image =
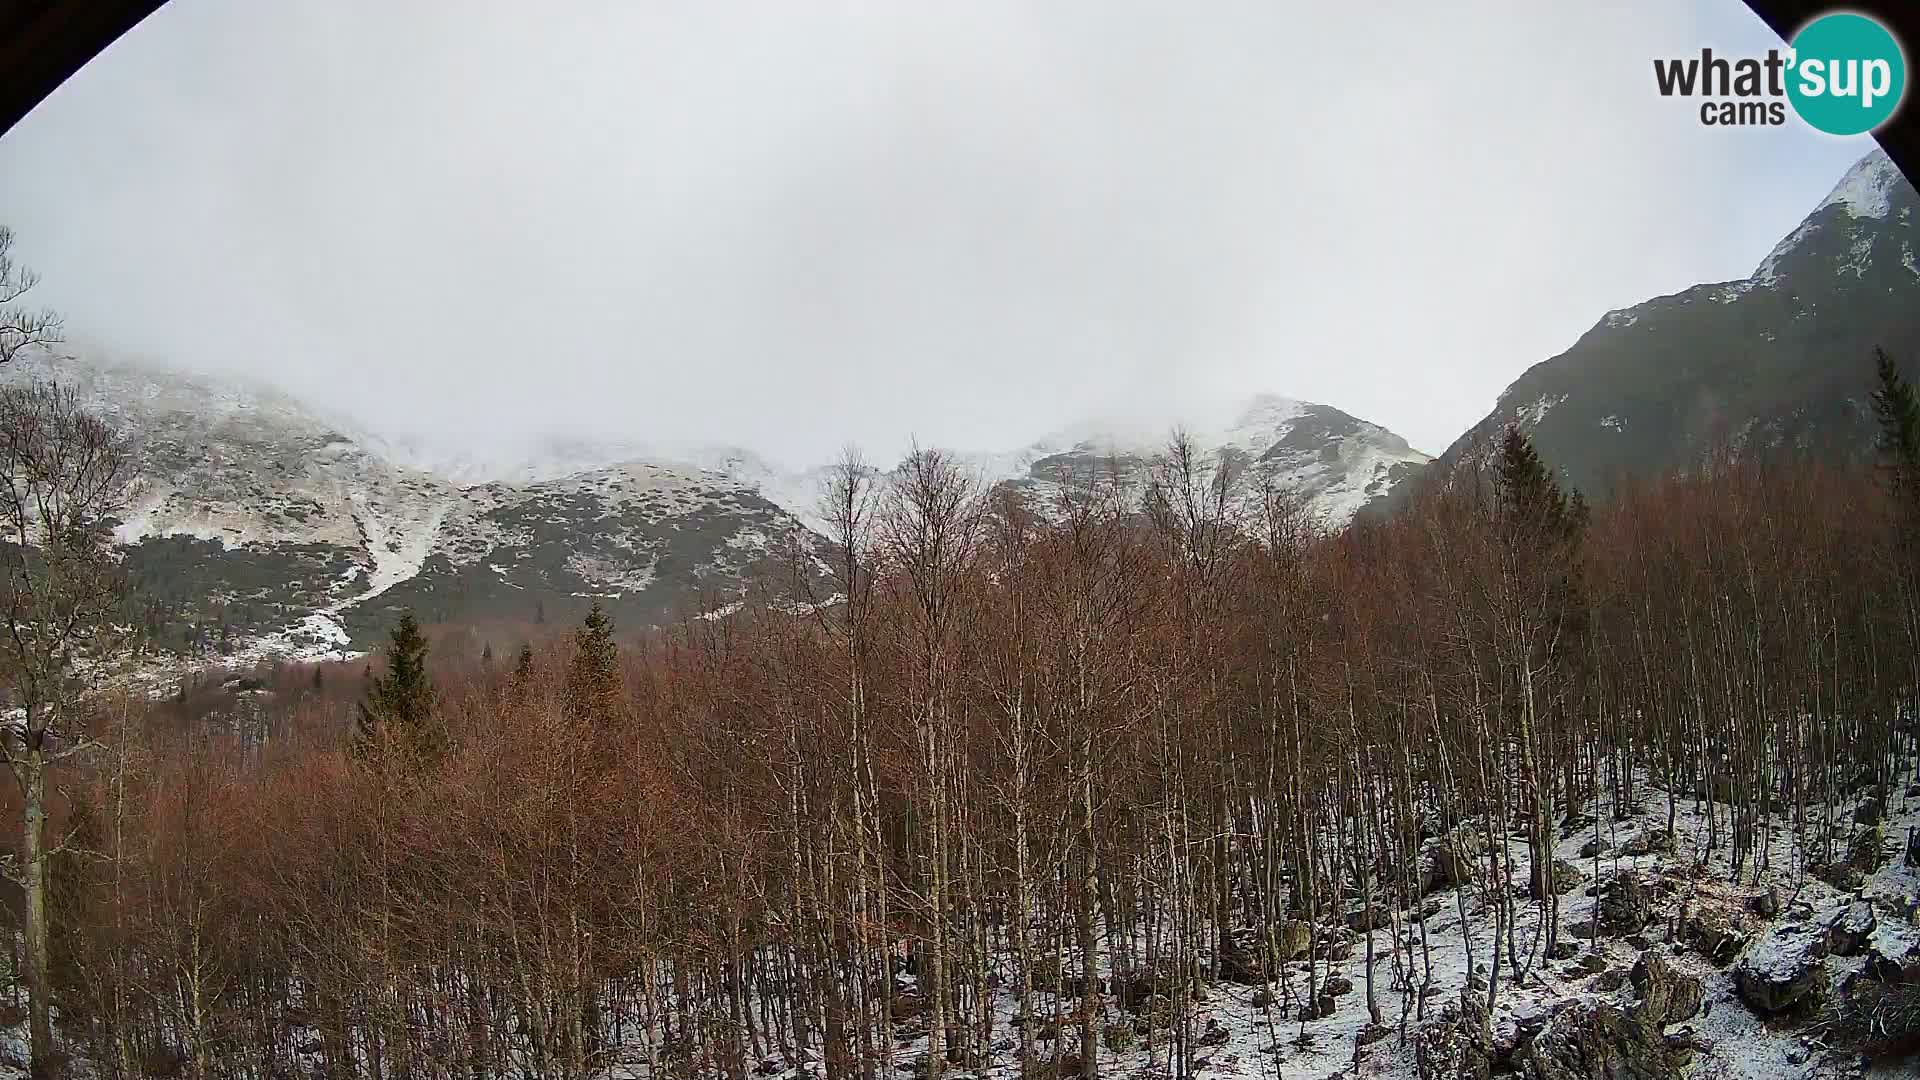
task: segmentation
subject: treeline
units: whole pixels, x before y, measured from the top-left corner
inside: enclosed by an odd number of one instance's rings
[[[1609,827],[1582,815],[1591,805],[1706,806],[1710,843],[1747,879],[1763,871],[1844,879],[1873,868],[1883,837],[1857,826],[1913,771],[1920,626],[1911,502],[1879,472],[1723,461],[1589,505],[1561,488],[1521,435],[1510,432],[1483,476],[1462,477],[1395,517],[1324,536],[1293,505],[1174,440],[1141,499],[1095,482],[1039,513],[1008,492],[985,492],[946,456],[920,451],[884,479],[850,458],[827,492],[832,547],[830,598],[763,583],[738,613],[615,644],[599,615],[569,640],[446,670],[409,622],[359,705],[285,686],[271,724],[246,731],[165,721],[165,708],[110,708],[97,727],[104,749],[63,767],[53,882],[54,995],[68,1040],[112,1076],[289,1077],[318,1063],[329,1077],[583,1077],[638,1054],[661,1075],[745,1077],[761,1063],[820,1057],[832,1078],[890,1076],[904,1039],[925,1036],[929,1073],[977,1064],[1008,1039],[1026,1068],[1100,1073],[1102,1054],[1143,1040],[1181,1075],[1207,1038],[1196,1005],[1214,979],[1265,983],[1272,1018],[1309,1026],[1331,1009],[1326,961],[1365,948],[1363,999],[1381,1033],[1428,1015],[1435,959],[1420,915],[1439,889],[1486,930],[1466,943],[1489,1003],[1541,963],[1562,937],[1559,839]],[[1769,829],[1791,833],[1793,866],[1777,866]],[[1025,1021],[1008,1030],[991,1007],[1012,998]]]

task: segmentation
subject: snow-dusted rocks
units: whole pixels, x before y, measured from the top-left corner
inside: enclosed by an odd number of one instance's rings
[[[1654,1024],[1635,1017],[1608,1003],[1577,1003],[1555,1012],[1540,1032],[1524,1042],[1517,1055],[1529,1080],[1667,1080],[1678,1077],[1690,1057],[1682,1050],[1668,1044]]]
[[[1483,997],[1479,993],[1463,992],[1458,1000],[1445,1005],[1437,1018],[1421,1028],[1415,1037],[1415,1065],[1419,1080],[1485,1080],[1490,1074],[1494,1056],[1489,1014]]]
[[[1885,151],[1876,147],[1849,170],[1817,209],[1836,206],[1852,217],[1876,218],[1888,216],[1892,207],[1891,193],[1904,179]]]
[[[1308,517],[1335,528],[1346,523],[1358,509],[1416,475],[1430,458],[1390,431],[1331,407],[1262,393],[1214,416],[1168,417],[1164,423],[1091,420],[1068,426],[1011,451],[956,452],[955,457],[989,486],[1004,485],[1026,493],[1034,510],[1044,515],[1054,510],[1064,490],[1112,484],[1131,497],[1140,494],[1148,479],[1149,463],[1165,450],[1176,430],[1184,431],[1206,470],[1223,461],[1232,463],[1243,476],[1238,509],[1250,513],[1259,503],[1263,484],[1298,500]],[[817,509],[827,468],[784,470],[747,451],[734,448],[680,448],[663,451],[670,459],[687,460],[741,482],[823,534],[828,530]]]
[[[1701,1008],[1703,991],[1700,978],[1677,971],[1659,952],[1650,950],[1641,955],[1631,970],[1630,979],[1639,1000],[1630,1008],[1630,1015],[1655,1029],[1691,1018]]]
[[[1821,928],[1803,923],[1789,923],[1773,928],[1753,944],[1734,968],[1734,982],[1741,999],[1757,1013],[1768,1016],[1790,1013],[1804,1013],[1817,1008],[1824,998],[1828,975],[1825,964],[1828,947],[1826,936]]]

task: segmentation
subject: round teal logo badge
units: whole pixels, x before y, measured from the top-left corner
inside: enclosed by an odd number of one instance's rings
[[[1803,27],[1791,42],[1793,53],[1787,91],[1795,111],[1813,128],[1829,134],[1846,136],[1869,132],[1888,119],[1899,106],[1906,86],[1906,62],[1899,43],[1883,25],[1868,16],[1843,12],[1821,16]]]

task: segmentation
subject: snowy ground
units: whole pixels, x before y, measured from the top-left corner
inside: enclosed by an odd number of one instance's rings
[[[1887,813],[1885,863],[1855,892],[1842,892],[1800,871],[1805,861],[1785,827],[1775,827],[1769,849],[1770,868],[1755,882],[1751,867],[1734,883],[1724,847],[1705,858],[1706,815],[1689,800],[1678,807],[1674,852],[1626,855],[1633,839],[1666,827],[1666,796],[1648,788],[1640,812],[1615,821],[1606,805],[1588,808],[1592,823],[1560,839],[1556,855],[1579,868],[1583,877],[1562,899],[1562,926],[1578,926],[1595,915],[1594,860],[1580,852],[1598,833],[1607,850],[1598,859],[1603,879],[1626,870],[1652,886],[1652,918],[1635,940],[1600,938],[1598,959],[1563,929],[1562,941],[1580,947],[1565,960],[1538,959],[1523,986],[1504,973],[1492,1019],[1495,1046],[1509,1045],[1561,1007],[1581,1001],[1631,1005],[1637,993],[1627,974],[1646,946],[1680,972],[1701,979],[1703,1003],[1697,1014],[1665,1029],[1670,1036],[1689,1034],[1698,1051],[1682,1075],[1707,1080],[1865,1076],[1853,1056],[1829,1051],[1814,1039],[1807,1020],[1761,1019],[1735,994],[1733,972],[1741,961],[1762,967],[1777,959],[1768,953],[1799,928],[1873,919],[1868,938],[1884,956],[1920,956],[1920,929],[1910,914],[1920,896],[1920,872],[1902,865],[1899,850],[1910,826],[1920,826],[1920,798],[1896,795]],[[1262,986],[1209,984],[1191,1027],[1194,1037],[1212,1036],[1192,1051],[1197,1076],[1228,1078],[1418,1077],[1413,1036],[1475,977],[1467,962],[1468,943],[1478,966],[1489,962],[1491,925],[1480,888],[1466,888],[1464,929],[1456,890],[1437,891],[1424,903],[1426,944],[1432,976],[1424,1017],[1404,1010],[1406,978],[1422,983],[1421,927],[1407,923],[1374,931],[1376,986],[1385,1029],[1360,1046],[1370,1026],[1365,997],[1365,935],[1353,935],[1346,959],[1319,962],[1320,983],[1335,975],[1350,982],[1331,1015],[1302,1023],[1298,999],[1305,997],[1306,961],[1291,965],[1291,992],[1276,984],[1271,1005]],[[949,1068],[948,1076],[1019,1080],[1019,1035],[1011,991],[997,999],[992,1059],[982,1069]],[[1101,1073],[1113,1077],[1170,1077],[1166,1030],[1158,1027],[1128,1050],[1103,1050]],[[1749,943],[1717,964],[1673,936],[1685,912],[1731,928]],[[0,1027],[0,1080],[24,1076],[24,1031]],[[607,1080],[649,1080],[644,1049],[635,1046],[603,1074]],[[927,1051],[924,1035],[898,1043],[893,1062],[907,1076]],[[796,1071],[770,1060],[757,1073],[768,1077],[824,1077],[824,1065],[815,1057]],[[1075,1049],[1072,1021],[1061,1038],[1041,1038],[1036,1053],[1043,1059]],[[1865,955],[1825,959],[1835,985],[1867,963]],[[1780,899],[1780,914],[1769,920],[1751,914],[1750,904],[1770,886]],[[1536,914],[1517,899],[1523,950],[1537,929]],[[1103,1026],[1134,1021],[1111,996],[1104,1004]],[[1872,1072],[1876,1076],[1920,1075],[1919,1061]],[[1512,887],[1525,888],[1523,842],[1515,838],[1518,870]],[[1053,1012],[1051,998],[1039,993],[1035,1007],[1043,1020]],[[1397,931],[1404,943],[1397,963],[1391,941]],[[914,990],[912,977],[902,976],[901,990]],[[74,1075],[90,1075],[82,1061]]]
[[[1703,858],[1708,834],[1705,814],[1689,800],[1678,807],[1674,853],[1622,854],[1632,839],[1666,826],[1665,793],[1645,788],[1641,812],[1615,821],[1608,805],[1587,808],[1611,853],[1599,857],[1601,877],[1629,870],[1653,887],[1652,919],[1636,938],[1703,985],[1700,1012],[1665,1029],[1669,1036],[1688,1034],[1698,1049],[1683,1075],[1720,1080],[1862,1076],[1855,1058],[1828,1050],[1813,1039],[1807,1021],[1759,1018],[1734,992],[1735,963],[1770,949],[1769,928],[1829,925],[1851,910],[1875,914],[1874,945],[1890,956],[1908,956],[1920,949],[1920,929],[1907,913],[1920,892],[1920,873],[1901,864],[1899,849],[1909,826],[1920,825],[1920,799],[1896,796],[1887,818],[1886,862],[1856,893],[1844,893],[1805,874],[1789,830],[1777,825],[1771,838],[1770,867],[1756,882],[1751,865],[1733,882],[1723,833],[1721,850]],[[1376,992],[1387,1030],[1362,1046],[1359,1038],[1371,1027],[1365,999],[1365,936],[1356,935],[1348,959],[1319,965],[1322,985],[1330,974],[1351,982],[1329,1017],[1301,1022],[1299,1004],[1276,984],[1271,1008],[1261,986],[1209,985],[1192,1028],[1195,1038],[1213,1028],[1218,1044],[1195,1049],[1195,1075],[1228,1078],[1417,1077],[1414,1035],[1426,1020],[1403,1012],[1405,977],[1421,985],[1420,928],[1406,923],[1403,912],[1398,931],[1405,943],[1397,974],[1390,928],[1374,931]],[[1595,917],[1594,859],[1579,854],[1596,833],[1589,825],[1559,841],[1556,855],[1581,869],[1581,881],[1562,898],[1562,941],[1580,949],[1566,960],[1538,959],[1522,987],[1505,971],[1492,1017],[1495,1046],[1515,1044],[1523,1029],[1537,1030],[1548,1015],[1573,1002],[1609,1002],[1624,1008],[1637,999],[1628,973],[1644,950],[1625,938],[1600,938],[1598,958],[1563,928]],[[1469,887],[1465,928],[1452,889],[1432,895],[1441,907],[1424,921],[1433,976],[1424,1011],[1429,1021],[1468,984],[1467,943],[1483,972],[1491,953],[1491,920],[1478,889]],[[1130,1050],[1102,1050],[1101,1074],[1119,1077],[1171,1077],[1165,1030],[1156,1030]],[[948,1075],[1017,1080],[1021,1068],[1011,992],[997,1002],[993,1059],[980,1071],[950,1067]],[[1718,965],[1675,937],[1683,911],[1734,929],[1750,943]],[[894,1061],[904,1075],[925,1056],[924,1036],[898,1044]],[[1751,915],[1748,903],[1772,885],[1782,904],[1777,918]],[[1867,964],[1865,955],[1825,960],[1835,984]],[[797,1072],[767,1061],[761,1075],[824,1077],[824,1065],[813,1059]],[[1039,1058],[1075,1050],[1071,1021],[1063,1037],[1038,1043]],[[1537,915],[1517,899],[1522,950],[1538,930]],[[607,1072],[608,1079],[645,1077],[643,1055]],[[1102,1026],[1135,1019],[1108,997]],[[1296,999],[1305,996],[1307,962],[1296,961],[1291,982]],[[1516,890],[1525,889],[1524,842],[1515,838]],[[1901,1069],[1879,1069],[1873,1075],[1920,1075],[1920,1061]],[[1052,999],[1039,994],[1038,1012],[1050,1017]]]

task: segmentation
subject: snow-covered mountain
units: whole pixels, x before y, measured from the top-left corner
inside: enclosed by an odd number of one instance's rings
[[[1429,459],[1391,431],[1328,406],[1267,394],[1253,397],[1229,413],[1178,425],[1198,452],[1201,464],[1209,468],[1225,459],[1242,471],[1241,497],[1251,502],[1265,483],[1298,499],[1309,514],[1332,527],[1343,525],[1358,508],[1419,471]],[[1026,488],[1043,511],[1061,486],[1113,480],[1136,489],[1144,485],[1150,462],[1166,450],[1176,426],[1088,422],[1053,434],[1010,453],[969,455],[966,460],[986,478]]]
[[[1430,473],[1443,476],[1457,466],[1479,462],[1507,423],[1528,431],[1543,458],[1564,471],[1576,487],[1601,498],[1624,476],[1649,476],[1692,467],[1718,446],[1749,454],[1792,448],[1850,459],[1870,452],[1874,434],[1868,400],[1876,345],[1910,365],[1920,361],[1920,262],[1916,262],[1916,189],[1878,148],[1852,166],[1827,196],[1743,280],[1705,284],[1606,314],[1567,351],[1533,366],[1508,387],[1489,414],[1447,449]]]
[[[1430,458],[1391,431],[1328,406],[1261,393],[1215,415],[1188,416],[1157,423],[1134,420],[1085,420],[1010,450],[954,451],[954,456],[986,486],[1009,484],[1028,492],[1039,512],[1047,512],[1061,486],[1115,480],[1138,491],[1145,481],[1148,462],[1164,452],[1176,430],[1185,431],[1209,468],[1225,455],[1243,470],[1242,490],[1251,501],[1264,481],[1297,497],[1311,515],[1333,527],[1341,526],[1363,505],[1419,471]],[[524,484],[571,475],[609,462],[651,461],[680,470],[724,477],[750,488],[822,536],[829,532],[819,502],[832,466],[784,467],[740,446],[548,439],[496,450],[492,459],[411,449],[388,455],[456,482]]]
[[[17,360],[0,378],[56,377],[129,437],[137,453],[138,473],[117,531],[151,631],[172,646],[254,656],[274,649],[291,655],[322,655],[377,638],[403,605],[434,621],[572,621],[599,598],[629,627],[696,612],[727,601],[757,568],[788,564],[783,537],[808,537],[802,524],[748,486],[716,473],[660,464],[595,461],[564,472],[482,483],[433,470],[268,388],[91,358]]]
[[[52,377],[70,386],[134,442],[140,467],[115,537],[124,545],[151,633],[173,647],[241,655],[320,655],[370,645],[403,607],[434,623],[572,622],[597,599],[626,626],[725,609],[756,573],[818,585],[815,551],[825,530],[818,508],[828,466],[787,470],[744,448],[552,439],[451,453],[368,434],[263,385],[191,375],[93,355],[16,361],[0,378]],[[1325,406],[1262,395],[1219,421],[1186,427],[1207,463],[1230,458],[1249,473],[1249,493],[1266,477],[1332,525],[1420,468],[1426,458],[1390,432]],[[1044,512],[1061,486],[1117,476],[1137,488],[1174,426],[1085,423],[1010,451],[958,455],[987,483],[1025,488]]]

